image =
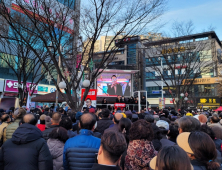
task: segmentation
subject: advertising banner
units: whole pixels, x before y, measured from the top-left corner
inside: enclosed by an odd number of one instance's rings
[[[4,91],[7,92],[13,92],[18,93],[18,89],[19,85],[17,80],[5,80],[5,87]],[[33,94],[37,94],[38,92],[38,85],[34,84],[33,86],[36,86],[31,88],[35,88],[34,92],[33,93]],[[31,83],[29,82],[28,83],[27,81],[26,86],[28,89],[31,85]]]
[[[163,98],[163,102],[162,103],[162,98],[159,98],[159,109],[161,109],[165,108],[165,98]]]
[[[84,103],[84,106],[82,107],[88,107],[88,109],[91,105],[92,106],[96,108],[97,94],[97,90],[95,89],[90,89]],[[81,89],[81,100],[82,100],[85,90],[86,89]],[[87,99],[91,99],[91,103],[88,101],[87,100]]]
[[[131,74],[125,74],[107,73],[102,73],[100,77],[98,77],[97,82],[97,87],[98,93],[97,95],[101,97],[117,97],[118,95],[123,96],[131,96]]]

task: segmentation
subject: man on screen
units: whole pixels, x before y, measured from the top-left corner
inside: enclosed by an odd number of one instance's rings
[[[107,93],[110,95],[122,95],[122,86],[117,82],[117,78],[116,75],[113,75],[111,78],[112,82],[110,86],[109,84],[108,87]]]

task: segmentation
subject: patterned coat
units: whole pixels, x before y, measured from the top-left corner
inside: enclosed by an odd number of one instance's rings
[[[155,150],[153,145],[152,142],[142,139],[140,140],[134,140],[129,142],[129,145],[127,150],[127,154],[125,158],[124,170],[149,170],[149,163],[153,157],[155,157],[157,153]]]

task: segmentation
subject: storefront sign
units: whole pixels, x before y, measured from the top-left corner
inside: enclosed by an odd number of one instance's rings
[[[182,85],[186,84],[184,85],[189,85],[190,83],[195,84],[212,84],[219,83],[219,81],[222,81],[222,79],[217,77],[213,77],[215,78],[198,78],[194,80],[195,81],[191,80],[192,79],[183,80],[183,81]],[[193,81],[193,82],[193,83],[191,82]]]
[[[199,103],[203,103],[204,105],[204,103],[213,104],[220,103],[220,99],[219,98],[211,97],[205,97],[203,98],[199,98]]]
[[[56,91],[56,87],[51,85],[49,85],[39,84],[38,89],[38,94],[43,94],[52,93]]]
[[[23,88],[23,84],[21,85],[19,85],[18,81],[14,80],[5,80],[5,87],[4,91],[9,92],[13,92],[18,93],[18,87],[19,87]],[[31,86],[32,85],[33,87],[31,88],[34,90],[33,94],[37,94],[38,92],[38,85],[34,84],[27,82],[26,85],[26,86],[28,90]]]
[[[193,50],[197,47],[193,46],[187,47],[181,46],[183,47],[179,47],[173,48],[163,49],[161,52],[161,54],[168,54],[181,52],[185,52],[187,50]]]

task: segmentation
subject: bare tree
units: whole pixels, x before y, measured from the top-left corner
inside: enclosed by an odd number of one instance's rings
[[[13,9],[22,13],[26,21],[28,21],[28,25],[15,19],[12,12],[9,13],[0,11],[0,16],[3,17],[6,22],[14,33],[9,35],[1,34],[1,37],[8,40],[13,40],[17,42],[21,42],[27,46],[34,54],[42,64],[47,72],[51,73],[49,66],[44,60],[44,58],[41,53],[39,53],[38,48],[44,48],[50,61],[56,69],[60,81],[65,81],[66,85],[65,91],[67,95],[66,101],[73,110],[78,110],[83,107],[84,100],[88,93],[90,87],[86,88],[86,90],[79,106],[77,106],[77,91],[79,91],[83,75],[87,74],[90,81],[90,86],[93,84],[97,76],[101,74],[106,67],[112,60],[110,60],[110,55],[105,55],[108,50],[114,50],[119,49],[112,45],[119,34],[124,31],[126,32],[125,37],[131,35],[139,34],[144,28],[158,19],[163,13],[165,9],[165,0],[127,0],[87,0],[82,3],[80,8],[78,8],[79,1],[75,0],[75,4],[69,0],[65,1],[66,5],[64,5],[54,0],[37,0],[32,2],[20,0],[14,0],[12,3]],[[104,56],[103,54],[102,59],[97,68],[92,68],[95,44],[98,39],[101,35],[108,35],[110,34],[114,35],[111,41],[105,45]],[[24,35],[27,32],[35,37],[37,44],[31,44]],[[6,10],[6,1],[2,0],[2,8]],[[53,81],[58,91],[60,91],[55,79],[53,77]],[[73,90],[74,95],[71,95],[71,90]],[[15,33],[19,37],[14,37]],[[78,58],[79,53],[82,57]],[[75,9],[71,7],[75,5]]]
[[[193,85],[196,80],[202,76],[208,75],[215,71],[215,59],[211,54],[211,42],[206,39],[202,39],[199,41],[195,41],[191,38],[187,38],[183,40],[179,38],[174,38],[167,36],[162,41],[143,43],[146,47],[145,54],[146,59],[149,63],[146,68],[146,72],[150,75],[146,78],[152,80],[157,86],[161,86],[161,79],[167,88],[166,95],[173,99],[173,102],[175,109],[179,109],[183,104],[186,94],[189,94],[190,101],[184,101],[193,104],[195,102],[191,99],[195,97],[195,90]],[[175,30],[174,35],[178,36],[181,35],[185,36],[190,35],[193,31],[193,25],[191,21],[186,24],[179,23],[174,25],[173,29]],[[181,93],[185,94],[184,98],[180,96]],[[161,65],[161,60],[162,62],[162,68]]]

